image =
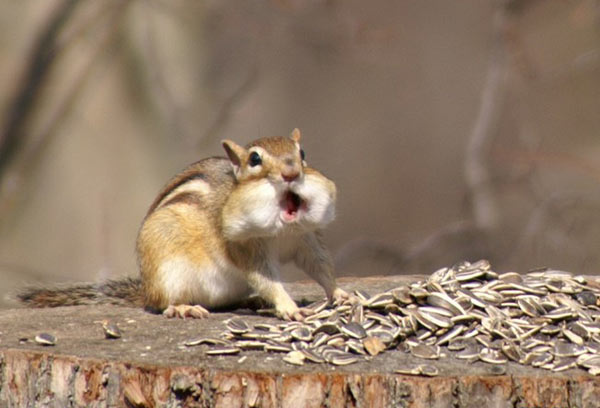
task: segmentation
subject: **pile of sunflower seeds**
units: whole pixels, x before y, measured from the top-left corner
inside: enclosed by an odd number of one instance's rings
[[[450,356],[472,362],[479,361],[501,366],[509,361],[557,372],[577,367],[585,369],[592,375],[600,375],[600,289],[587,281],[584,277],[557,270],[536,270],[523,275],[512,272],[498,274],[491,269],[489,262],[482,260],[474,263],[464,262],[436,271],[427,279],[371,296],[361,290],[354,293],[359,301],[330,306],[323,300],[307,306],[315,312],[302,322],[262,323],[251,325],[241,318],[234,318],[224,322],[227,329],[219,339],[203,338],[188,342],[188,346],[208,344],[207,354],[236,354],[243,350],[259,350],[282,353],[287,363],[300,365],[306,362],[345,365],[367,360],[380,353],[392,349],[402,350],[426,361]],[[437,375],[436,367],[426,363],[400,369],[398,373],[420,375]]]

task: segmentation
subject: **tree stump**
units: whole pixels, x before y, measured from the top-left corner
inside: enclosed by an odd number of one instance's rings
[[[259,351],[246,351],[234,356],[208,356],[198,347],[187,347],[182,344],[196,337],[217,337],[224,328],[223,320],[242,313],[252,323],[277,320],[244,310],[225,313],[213,313],[205,320],[187,320],[169,319],[137,309],[112,306],[79,306],[48,309],[15,309],[0,311],[0,406],[97,407],[131,406],[136,407],[183,406],[206,407],[469,407],[600,407],[600,379],[578,369],[555,373],[508,362],[504,375],[494,375],[493,366],[480,362],[471,364],[452,358],[434,361],[440,372],[437,377],[423,377],[394,374],[395,370],[418,359],[399,350],[387,351],[367,361],[347,366],[308,363],[302,366],[293,366],[282,362],[281,355]],[[350,291],[361,288],[373,294],[423,277],[395,276],[340,280],[341,286]],[[322,290],[310,281],[286,285],[295,299],[315,300],[323,296]],[[118,339],[106,339],[101,324],[104,319],[119,324],[123,336]],[[50,333],[58,338],[55,346],[41,346],[32,340],[41,332]]]

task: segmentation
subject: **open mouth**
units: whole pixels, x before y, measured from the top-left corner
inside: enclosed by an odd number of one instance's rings
[[[289,190],[284,193],[282,202],[283,212],[283,216],[285,221],[294,221],[297,217],[298,211],[306,204],[299,195]]]

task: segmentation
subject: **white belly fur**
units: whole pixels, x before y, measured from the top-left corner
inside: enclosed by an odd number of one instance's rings
[[[225,262],[221,265],[211,262],[201,265],[190,262],[185,256],[179,256],[163,262],[159,270],[164,290],[168,294],[169,304],[198,304],[208,308],[221,307],[234,304],[247,297],[251,292],[242,273],[233,266]]]

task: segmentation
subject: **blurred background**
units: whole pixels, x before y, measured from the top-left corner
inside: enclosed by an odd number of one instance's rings
[[[371,3],[358,0],[167,0],[40,1],[24,0],[0,5],[0,294],[6,294],[25,284],[99,280],[137,274],[134,247],[137,231],[150,203],[169,178],[190,163],[204,157],[222,154],[220,139],[229,138],[243,144],[258,137],[288,134],[295,126],[301,129],[308,163],[336,181],[339,190],[338,217],[326,232],[339,275],[426,273],[461,260],[489,259],[496,270],[522,272],[546,265],[582,274],[598,274],[600,253],[600,0],[469,0],[457,1],[379,0]],[[283,271],[287,281],[305,277],[293,268]]]

